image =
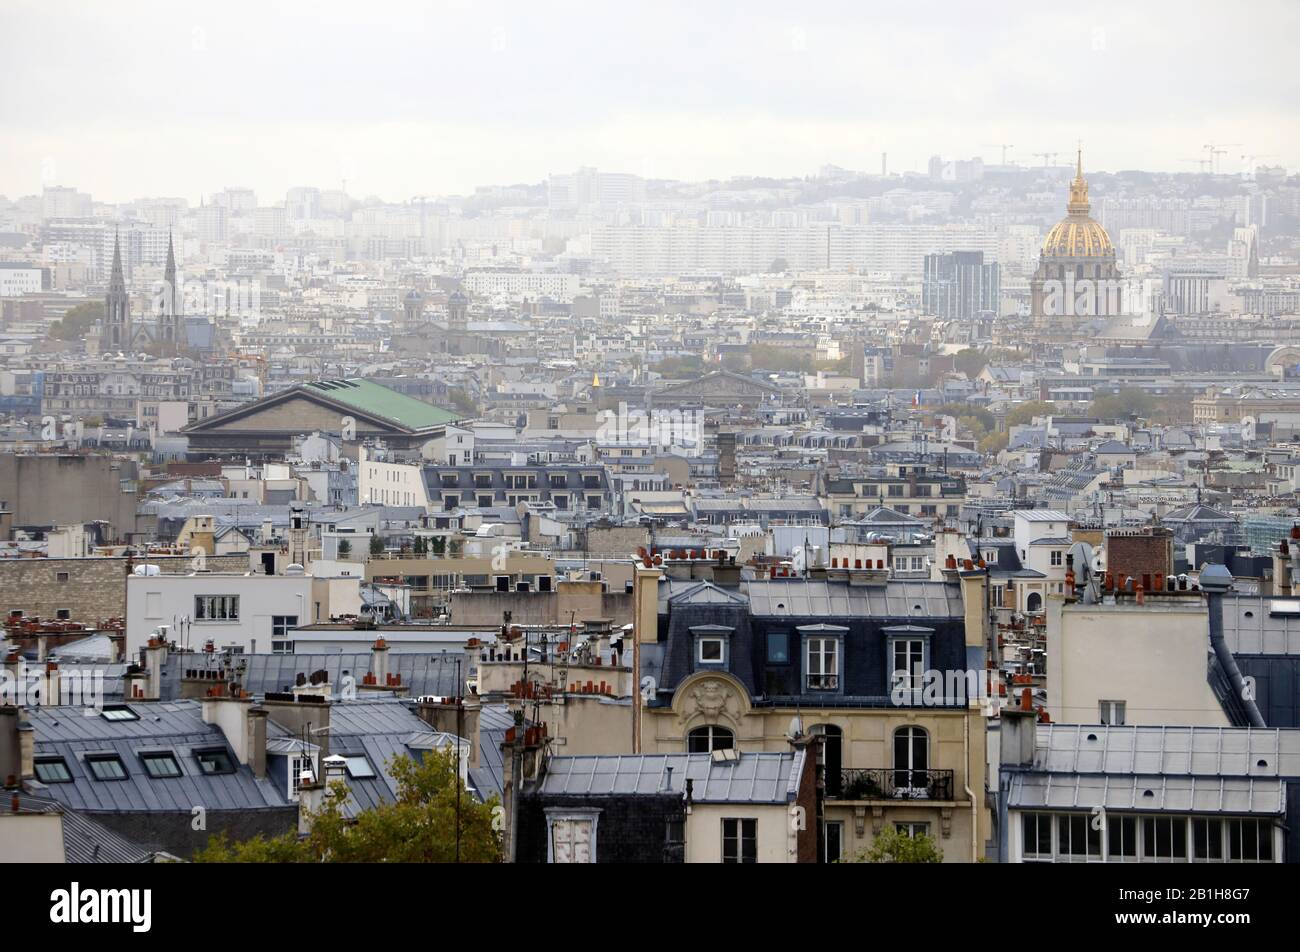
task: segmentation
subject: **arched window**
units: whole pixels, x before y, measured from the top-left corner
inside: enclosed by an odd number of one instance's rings
[[[928,734],[924,729],[916,726],[907,726],[896,729],[894,733],[894,786],[897,791],[925,790],[929,783],[929,768],[928,761],[929,747]]]
[[[714,725],[708,725],[692,729],[687,735],[687,753],[707,753],[716,750],[732,749],[735,745],[734,733],[725,727]]]
[[[810,735],[823,737],[822,745],[823,749],[824,779],[828,796],[839,796],[842,780],[842,759],[843,733],[840,727],[830,724],[813,725],[809,730]]]
[[[1027,596],[1026,603],[1026,611],[1030,613],[1036,613],[1042,611],[1042,597],[1040,593],[1036,592],[1032,592]]]

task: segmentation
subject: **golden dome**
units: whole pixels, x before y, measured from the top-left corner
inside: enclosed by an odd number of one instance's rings
[[[1042,255],[1049,257],[1091,258],[1113,258],[1115,253],[1110,237],[1102,226],[1090,217],[1090,207],[1087,182],[1082,175],[1081,148],[1078,155],[1076,176],[1070,185],[1070,196],[1067,205],[1067,217],[1058,222],[1049,232],[1042,246]]]

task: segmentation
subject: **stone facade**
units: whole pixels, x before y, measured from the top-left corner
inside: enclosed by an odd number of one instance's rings
[[[17,559],[0,561],[0,609],[6,618],[19,610],[25,618],[35,617],[45,620],[59,620],[61,611],[67,611],[67,620],[93,625],[126,615],[126,582],[129,560],[124,557],[90,557],[66,559]],[[207,557],[207,569],[212,572],[249,572],[248,554]],[[147,564],[158,565],[163,574],[183,574],[192,570],[192,560],[183,556],[150,557]],[[136,558],[134,564],[143,564],[145,560]]]

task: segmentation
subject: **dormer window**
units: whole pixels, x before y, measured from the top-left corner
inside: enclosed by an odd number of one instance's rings
[[[729,645],[733,629],[725,626],[709,625],[691,627],[694,644],[694,659],[696,669],[707,668],[726,669],[730,659]]]
[[[805,688],[808,692],[825,693],[842,693],[842,674],[843,640],[848,631],[847,627],[824,624],[802,626],[798,629],[803,641],[804,672]]]

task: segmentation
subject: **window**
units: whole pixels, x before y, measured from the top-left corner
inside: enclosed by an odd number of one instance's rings
[[[596,836],[598,811],[547,816],[550,828],[549,858],[552,863],[563,864],[596,862]]]
[[[717,750],[733,749],[734,745],[734,734],[729,729],[715,725],[708,725],[692,729],[688,734],[687,741],[687,753],[707,753]]]
[[[1106,821],[1108,848],[1108,855],[1111,859],[1124,858],[1134,858],[1138,857],[1137,817],[1108,815]]]
[[[841,859],[843,847],[843,834],[844,826],[843,822],[827,822],[824,829],[823,848],[823,855],[822,859],[824,863],[835,863]]]
[[[910,838],[929,835],[929,823],[925,822],[895,822],[895,828],[896,832]]]
[[[897,789],[904,790],[910,789],[914,790],[927,788],[929,782],[928,759],[928,734],[924,729],[916,726],[899,727],[894,733],[894,784]]]
[[[701,638],[699,641],[698,662],[703,663],[721,664],[724,660],[724,640],[719,638]]]
[[[767,660],[769,664],[789,664],[789,640],[787,632],[769,632],[766,637],[767,651]]]
[[[810,736],[820,736],[822,740],[823,776],[828,796],[838,797],[842,791],[843,777],[842,765],[843,749],[843,731],[839,726],[831,724],[818,724],[810,727],[808,732]]]
[[[807,689],[811,691],[838,691],[838,640],[834,638],[809,638],[806,643],[807,666],[806,671]]]
[[[757,863],[757,819],[731,818],[723,818],[722,823],[723,851],[721,860],[725,863]]]
[[[126,769],[120,758],[115,754],[103,755],[87,756],[85,763],[92,776],[98,781],[122,781],[128,778]]]
[[[1042,611],[1042,606],[1043,602],[1041,593],[1036,592],[1032,592],[1027,596],[1026,603],[1026,611],[1030,613],[1037,613]]]
[[[208,621],[239,621],[239,595],[200,595],[195,597],[194,620],[199,622]]]
[[[182,776],[181,770],[173,754],[167,751],[160,752],[147,752],[140,755],[141,761],[148,775],[154,779],[160,779],[177,778]]]
[[[56,620],[69,620],[71,617],[71,610],[66,608],[56,610]]]
[[[122,722],[139,720],[139,715],[132,709],[124,705],[115,705],[111,706],[106,706],[101,710],[101,715],[105,720]]]
[[[369,779],[378,776],[365,756],[359,755],[345,755],[346,769],[349,776],[354,779]]]
[[[298,616],[294,615],[290,616],[288,615],[276,616],[272,615],[272,637],[282,639],[286,637],[290,629],[297,627],[298,623]]]
[[[65,583],[69,581],[69,572],[65,571],[56,572],[56,581],[59,583]]]
[[[235,772],[235,767],[227,751],[221,748],[213,748],[195,751],[194,756],[203,774],[208,775],[227,774]]]
[[[294,642],[290,640],[273,640],[271,642],[271,652],[274,654],[294,654]]]
[[[1050,858],[1052,854],[1052,827],[1050,814],[1026,813],[1022,817],[1023,853],[1026,858]]]
[[[1058,815],[1058,851],[1060,855],[1070,858],[1101,858],[1101,837],[1100,828],[1094,828],[1091,815],[1083,814]]]
[[[891,687],[900,687],[904,690],[918,690],[922,688],[925,665],[924,653],[925,643],[923,639],[904,639],[900,638],[891,640],[892,670]]]
[[[1100,724],[1114,726],[1121,726],[1125,724],[1125,702],[1118,700],[1101,700],[1099,704],[1100,710]]]
[[[72,777],[65,760],[61,757],[49,757],[34,760],[34,770],[36,778],[42,782],[48,784],[72,782]]]
[[[1060,550],[1052,550],[1050,554],[1050,565],[1057,568],[1063,564],[1063,552]]]
[[[289,799],[297,799],[300,788],[304,782],[302,775],[305,772],[314,777],[314,765],[311,756],[290,756],[288,763]]]
[[[1184,817],[1144,817],[1143,822],[1144,854],[1148,859],[1168,859],[1185,861],[1187,856],[1186,841],[1187,824]]]
[[[1223,855],[1222,831],[1222,820],[1214,819],[1192,818],[1192,834],[1193,860],[1221,860]]]
[[[1271,824],[1262,821],[1249,819],[1229,819],[1224,821],[1228,827],[1229,857],[1230,861],[1247,862],[1273,862],[1273,837]]]

